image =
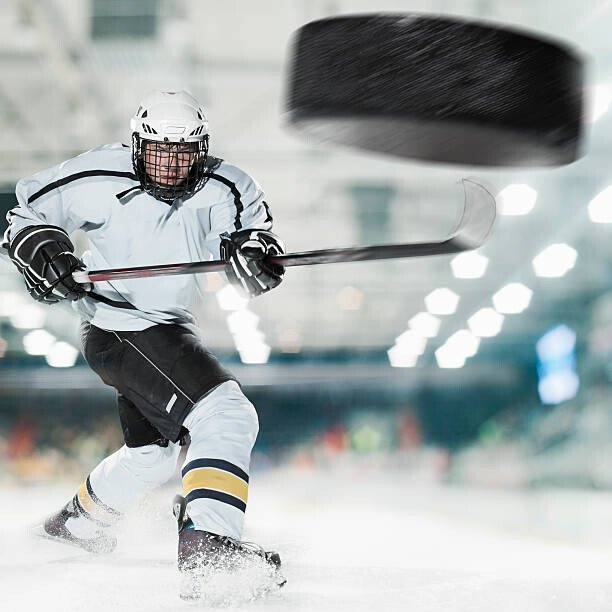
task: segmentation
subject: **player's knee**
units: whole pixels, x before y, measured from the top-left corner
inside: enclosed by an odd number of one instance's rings
[[[259,429],[259,419],[255,407],[238,387],[233,393],[228,396],[221,409],[225,415],[230,416],[236,430],[243,435],[248,437],[252,437],[253,443],[257,436]]]
[[[140,447],[130,448],[126,446],[123,447],[124,455],[124,466],[129,470],[135,473],[140,480],[152,486],[158,486],[163,484],[169,480],[175,473],[178,456],[180,449],[178,445],[170,444],[166,447],[162,447],[157,445],[148,445]]]
[[[259,422],[257,413],[253,405],[244,394],[238,384],[231,380],[220,385],[196,404],[185,423],[192,434],[201,429],[208,429],[212,419],[217,423],[224,422],[218,425],[220,428],[237,433],[251,435],[255,438],[259,430]]]

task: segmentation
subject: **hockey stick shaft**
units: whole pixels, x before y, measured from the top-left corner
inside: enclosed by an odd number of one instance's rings
[[[454,253],[460,252],[471,247],[463,246],[455,237],[444,241],[437,242],[385,245],[377,245],[365,247],[327,249],[293,253],[270,257],[268,261],[273,264],[279,264],[287,267],[396,258],[405,258]],[[227,262],[220,260],[207,261],[112,269],[77,272],[73,275],[76,281],[81,283],[163,276],[197,273],[221,272],[225,270]]]
[[[469,179],[462,179],[465,195],[463,211],[459,225],[452,236],[442,241],[328,249],[291,253],[269,257],[269,262],[288,267],[358,261],[365,261],[398,258],[409,258],[457,253],[476,248],[485,240],[493,224],[496,214],[495,198],[483,186]],[[226,270],[227,262],[222,260],[206,261],[74,272],[73,277],[80,283],[197,273],[219,272]]]

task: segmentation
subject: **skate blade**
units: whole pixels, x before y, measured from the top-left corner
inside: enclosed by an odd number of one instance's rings
[[[49,534],[44,528],[44,524],[38,524],[33,527],[30,530],[33,535],[58,543],[70,546],[71,548],[80,550],[88,555],[93,555],[100,556],[110,554],[114,549],[114,548],[107,550],[103,549],[97,550],[90,550],[77,542],[62,537]]]
[[[68,540],[52,535],[45,531],[43,523],[32,526],[30,529],[30,534],[52,541],[69,545],[76,548],[81,548],[76,544]]]
[[[30,532],[34,535],[41,538],[58,543],[67,545],[72,548],[80,550],[86,552],[83,548],[76,543],[61,537],[54,536],[45,531],[43,524],[38,524],[31,528]]]
[[[84,553],[81,555],[77,555],[77,557],[70,557],[71,559],[84,557],[90,555],[84,549],[76,544],[65,539],[53,536],[45,531],[43,524],[38,524],[28,529],[29,533],[34,537],[57,543],[69,546],[68,547],[65,552],[69,552],[69,549],[76,553],[77,552]]]

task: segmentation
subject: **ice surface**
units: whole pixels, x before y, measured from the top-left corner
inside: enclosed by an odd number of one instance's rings
[[[233,605],[232,610],[275,610],[309,612],[407,611],[414,612],[468,611],[523,612],[597,612],[612,609],[612,539],[607,530],[612,514],[612,494],[585,492],[510,492],[443,487],[414,482],[406,473],[348,468],[334,471],[286,469],[253,475],[245,538],[280,551],[288,584],[279,592],[253,603]],[[118,550],[110,556],[95,556],[31,535],[27,529],[47,512],[63,504],[74,492],[67,486],[16,488],[0,487],[0,608],[3,612],[116,611],[139,612],[210,609],[205,603],[185,603],[178,598],[179,578],[175,568],[176,534],[170,506],[177,484],[155,493],[129,515],[120,528]]]

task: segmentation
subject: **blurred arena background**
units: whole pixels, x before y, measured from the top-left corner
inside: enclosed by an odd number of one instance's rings
[[[261,431],[254,453],[253,471],[295,468],[305,475],[349,466],[373,479],[393,468],[406,485],[423,482],[496,491],[503,506],[502,488],[522,491],[545,487],[608,490],[612,489],[612,138],[612,39],[610,2],[459,0],[372,3],[364,0],[270,0],[266,2],[163,0],[8,0],[0,4],[0,216],[16,204],[12,189],[19,178],[105,142],[129,142],[129,120],[143,94],[155,89],[187,88],[203,102],[211,125],[211,152],[249,170],[267,192],[278,232],[291,250],[440,239],[452,230],[461,198],[460,177],[472,175],[488,182],[498,195],[499,219],[487,243],[474,254],[399,261],[342,264],[289,269],[282,287],[249,303],[241,302],[218,274],[202,280],[203,297],[199,315],[207,344],[237,375],[260,413]],[[420,10],[503,22],[564,40],[580,49],[588,62],[585,155],[578,163],[552,170],[490,170],[415,163],[306,143],[284,128],[283,87],[290,33],[308,21],[340,13]],[[78,350],[77,319],[68,305],[48,307],[32,302],[11,265],[0,262],[0,482],[4,488],[78,483],[98,461],[122,443],[112,394],[87,367]],[[580,516],[574,515],[566,530],[579,529]],[[587,497],[571,497],[576,509]]]

